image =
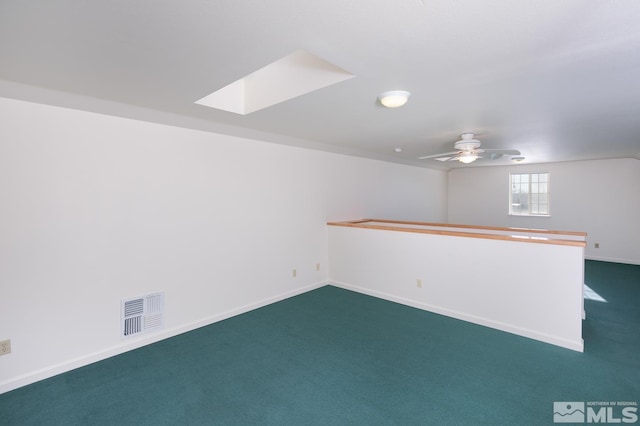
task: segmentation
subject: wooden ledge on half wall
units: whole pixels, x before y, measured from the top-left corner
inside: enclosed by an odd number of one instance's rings
[[[438,223],[364,218],[356,220],[335,222],[327,222],[328,226],[336,226],[418,233],[454,236],[487,239],[546,244],[586,247],[586,232],[552,230],[540,229],[518,228]]]

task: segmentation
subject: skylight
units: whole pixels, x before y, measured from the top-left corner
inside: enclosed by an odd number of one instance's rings
[[[269,107],[354,77],[354,75],[335,65],[319,57],[305,51],[297,51],[254,72],[196,101],[197,104],[244,115]]]

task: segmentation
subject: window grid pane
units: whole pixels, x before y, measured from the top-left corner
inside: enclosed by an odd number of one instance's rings
[[[549,173],[523,173],[521,174],[510,174],[510,188],[511,186],[509,214],[516,215],[549,215],[549,202],[548,191]]]

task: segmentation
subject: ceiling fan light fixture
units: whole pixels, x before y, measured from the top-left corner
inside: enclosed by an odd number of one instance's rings
[[[378,96],[380,103],[384,106],[388,108],[395,108],[400,107],[406,104],[410,95],[410,93],[406,91],[390,91],[382,93]]]
[[[458,157],[458,161],[467,164],[474,162],[478,157],[479,156],[475,153],[471,152],[464,152]]]
[[[496,160],[501,158],[506,155],[512,156],[512,161],[517,162],[524,160],[524,157],[520,157],[521,153],[519,150],[511,149],[480,149],[481,142],[475,138],[473,133],[468,132],[461,134],[461,139],[454,143],[454,147],[457,151],[418,157],[420,159],[433,159],[439,161],[458,161],[464,164],[469,164],[480,158],[492,160]]]

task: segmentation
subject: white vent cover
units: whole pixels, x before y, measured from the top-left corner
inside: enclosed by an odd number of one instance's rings
[[[161,292],[136,298],[122,300],[121,309],[121,337],[127,337],[163,328],[164,324],[164,293]]]

